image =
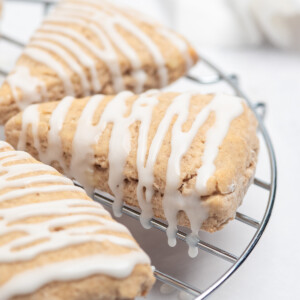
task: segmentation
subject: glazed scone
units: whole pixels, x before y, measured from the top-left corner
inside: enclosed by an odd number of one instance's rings
[[[256,134],[257,123],[253,114],[242,99],[225,95],[212,95],[168,93],[150,91],[139,96],[134,95],[130,92],[123,92],[115,96],[106,96],[100,95],[79,100],[68,97],[60,102],[29,106],[26,110],[9,120],[5,128],[7,140],[19,149],[28,151],[38,159],[53,166],[71,178],[77,179],[91,193],[95,187],[116,197],[114,211],[119,214],[123,199],[128,205],[139,206],[142,211],[142,223],[146,226],[153,215],[168,221],[168,233],[171,245],[175,243],[174,237],[177,220],[179,225],[191,227],[195,235],[200,228],[211,232],[221,229],[229,220],[233,219],[254,174],[258,150],[258,140]]]
[[[182,76],[195,64],[198,58],[196,52],[184,38],[147,17],[129,8],[123,8],[115,6],[104,0],[62,0],[55,10],[48,16],[40,27],[35,33],[19,59],[13,71],[7,78],[0,90],[0,123],[4,123],[12,116],[32,103],[59,100],[66,96],[82,97],[99,93],[106,94],[114,94],[121,91],[130,90],[138,93],[153,88],[162,88]]]
[[[148,256],[141,250],[127,229],[113,220],[108,212],[99,204],[91,200],[82,189],[73,185],[72,181],[59,174],[55,169],[38,162],[27,153],[15,150],[7,143],[0,141],[0,295],[0,299],[29,300],[45,299],[66,300],[84,300],[133,299],[138,296],[145,295],[154,283],[154,279]]]

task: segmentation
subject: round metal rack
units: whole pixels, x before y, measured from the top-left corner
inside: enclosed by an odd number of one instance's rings
[[[197,287],[173,277],[166,273],[159,270],[158,266],[154,268],[154,274],[158,280],[179,290],[188,293],[198,300],[204,299],[208,296],[230,277],[244,262],[258,243],[270,219],[275,200],[277,175],[276,162],[273,146],[267,131],[263,123],[263,119],[265,114],[265,107],[264,103],[253,103],[245,93],[240,89],[236,75],[227,75],[209,60],[205,58],[200,54],[201,60],[201,64],[204,64],[214,74],[209,76],[202,76],[186,75],[187,79],[199,85],[205,85],[223,82],[230,88],[235,95],[244,98],[256,117],[258,122],[258,129],[262,136],[263,142],[267,150],[269,163],[270,173],[269,180],[265,182],[257,178],[254,179],[253,184],[262,189],[266,190],[268,195],[263,216],[259,221],[237,211],[235,219],[253,228],[254,232],[249,242],[240,255],[236,255],[213,245],[201,239],[198,243],[198,248],[214,256],[229,262],[229,266],[223,274],[214,279],[206,289],[202,290]],[[108,197],[96,191],[94,199],[105,205],[111,206],[113,202],[113,198]],[[47,12],[50,6],[56,3],[56,0],[22,0],[22,2],[30,2],[37,3],[44,6],[44,11]],[[135,219],[139,220],[140,212],[131,207],[124,205],[123,209],[123,213]],[[158,219],[152,219],[151,222],[152,227],[161,231],[166,231],[168,225]],[[2,34],[1,39],[18,47],[24,47],[23,43],[15,40],[9,36]],[[178,230],[177,235],[177,239],[185,241],[187,233]],[[0,75],[5,76],[8,72],[0,67]],[[21,0],[5,0],[8,2]]]

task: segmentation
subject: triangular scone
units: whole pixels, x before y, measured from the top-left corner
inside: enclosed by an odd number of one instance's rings
[[[13,71],[7,78],[0,90],[0,123],[4,123],[10,117],[32,103],[59,100],[66,96],[82,97],[98,93],[113,94],[125,90],[131,90],[137,93],[153,88],[161,88],[182,76],[197,60],[197,54],[187,41],[183,37],[130,8],[123,8],[117,7],[104,0],[62,0],[56,9],[48,16],[40,27],[35,33],[19,59]]]
[[[77,180],[88,190],[92,191],[95,187],[116,197],[114,210],[118,213],[123,199],[128,204],[142,207],[142,221],[146,223],[152,216],[152,209],[155,216],[168,220],[170,237],[176,228],[176,215],[180,225],[191,226],[195,234],[200,228],[209,231],[218,230],[234,217],[254,174],[258,149],[258,140],[256,134],[257,123],[253,114],[241,98],[224,95],[207,95],[184,93],[161,93],[157,91],[150,91],[139,96],[134,95],[130,92],[123,92],[115,96],[106,96],[100,95],[79,100],[67,98],[62,101],[30,106],[22,113],[12,118],[6,125],[6,136],[8,141],[18,148],[28,151],[45,163],[51,164],[68,176]]]
[[[61,175],[54,169],[38,162],[25,152],[15,151],[9,144],[0,141],[0,296],[0,300],[15,299],[55,299],[59,300],[84,299],[133,299],[138,296],[146,294],[151,287],[154,281],[149,258],[139,247],[127,229],[122,225],[114,221],[106,210],[99,204],[91,200],[82,189],[74,186],[70,180]]]

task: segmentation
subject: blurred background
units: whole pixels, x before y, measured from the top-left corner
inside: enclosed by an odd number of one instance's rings
[[[193,43],[200,46],[216,46],[227,47],[271,45],[283,49],[300,50],[300,0],[212,0],[208,1],[202,0],[112,0],[109,1],[119,4],[131,6],[152,16],[156,19],[184,34]],[[15,19],[8,21],[6,15],[14,11],[14,16],[24,15],[28,14],[33,16],[26,23],[22,25],[25,34],[23,40],[29,38],[26,29],[40,22],[40,17],[35,13],[42,7],[35,6],[30,8],[23,6],[26,0],[6,0],[6,12],[4,16],[5,21],[3,25],[5,30],[8,28],[12,30],[17,29],[20,24]],[[40,0],[32,0],[29,2],[37,2]]]
[[[247,299],[299,299],[300,287],[298,282],[300,262],[299,216],[300,206],[299,192],[296,190],[299,182],[300,158],[299,160],[300,147],[300,0],[128,0],[110,0],[117,3],[130,6],[153,17],[162,23],[178,31],[188,38],[202,55],[210,59],[227,73],[237,75],[241,86],[254,102],[263,100],[267,105],[267,114],[265,122],[274,144],[279,170],[279,177],[277,198],[273,215],[267,230],[258,246],[238,272],[224,285],[213,294],[210,299],[234,300]],[[1,27],[2,32],[26,43],[34,30],[43,19],[43,7],[38,4],[29,4],[24,1],[5,0],[2,16]],[[0,66],[10,71],[21,50],[1,40],[0,45]],[[262,155],[261,160],[267,159]]]
[[[167,0],[159,1],[123,0],[116,0],[113,2],[122,3],[126,3],[135,7],[152,15],[167,25],[181,32],[195,44],[201,46],[218,46],[225,47],[248,46],[256,46],[269,44],[282,49],[289,49],[300,50],[300,0],[212,0],[208,1],[202,0]]]

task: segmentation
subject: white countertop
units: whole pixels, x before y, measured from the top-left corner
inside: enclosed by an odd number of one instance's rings
[[[199,49],[204,54],[229,73],[234,73],[238,75],[245,92],[254,100],[267,102],[267,115],[265,121],[273,142],[277,158],[278,168],[278,189],[274,211],[269,225],[257,247],[239,270],[208,299],[236,300],[245,299],[296,299],[300,294],[300,288],[298,284],[300,261],[299,255],[300,251],[299,225],[298,221],[300,208],[300,200],[296,193],[296,189],[299,179],[300,161],[299,157],[300,153],[300,54],[283,52],[279,50],[265,48],[211,49]],[[24,41],[28,39],[32,27],[36,26],[40,21],[40,8],[25,6],[18,10],[14,4],[10,4],[7,8],[3,28],[6,33],[10,32]],[[165,245],[165,238],[160,236],[153,240],[146,239],[142,243],[147,249],[159,241],[160,245],[160,252],[170,257],[178,255],[173,251],[186,251],[186,247],[180,246],[172,250]],[[5,64],[9,69],[18,51],[0,43],[0,64]],[[194,281],[202,280],[207,275],[199,270],[192,269],[192,260],[188,259],[187,265],[178,266],[186,273],[193,274]],[[258,194],[253,190],[243,206],[247,207],[251,205],[250,201],[260,201]],[[229,225],[225,232],[215,235],[218,240],[230,235],[232,226]],[[32,17],[28,19],[24,26],[20,26],[19,19],[28,16],[29,10]],[[159,261],[157,254],[151,251],[155,262]],[[145,233],[138,228],[139,232],[135,233],[138,238]],[[157,292],[155,299],[166,299]],[[208,258],[206,267],[212,272],[215,270],[210,267]],[[162,267],[169,262],[167,257],[162,263]],[[259,157],[262,161],[266,158],[264,153]],[[136,227],[131,223],[128,227]],[[252,212],[256,209],[252,206]]]

